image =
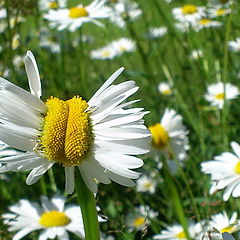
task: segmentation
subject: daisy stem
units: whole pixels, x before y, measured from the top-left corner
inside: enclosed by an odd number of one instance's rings
[[[83,179],[79,171],[76,171],[76,182],[75,180],[76,186],[77,198],[81,209],[84,226],[85,234],[85,240],[100,240],[99,226],[97,217],[96,202],[93,193],[89,190],[85,184]]]
[[[47,195],[47,193],[45,181],[45,180],[43,175],[40,179],[40,183],[41,191],[43,195]]]

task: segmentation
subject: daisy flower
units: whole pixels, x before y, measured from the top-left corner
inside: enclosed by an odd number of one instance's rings
[[[0,20],[6,18],[7,17],[7,13],[6,9],[1,9],[0,12]]]
[[[171,160],[175,157],[180,160],[184,160],[186,157],[186,152],[189,148],[188,143],[188,138],[187,136],[188,132],[182,122],[182,117],[173,110],[171,109],[166,109],[160,122],[148,127],[151,133],[152,139],[152,149],[151,153],[155,155],[155,159],[158,160],[159,154],[163,153],[167,159]]]
[[[118,54],[116,51],[116,50],[112,45],[108,45],[106,46],[96,50],[92,50],[90,53],[90,55],[92,59],[97,59],[104,60],[111,59],[115,58]]]
[[[132,21],[136,19],[142,14],[142,9],[141,11],[138,7],[138,4],[135,2],[129,2],[129,0],[120,0],[122,1],[118,1],[115,5],[114,3],[110,16],[110,21],[115,24],[121,28],[124,28],[126,24],[125,25],[126,20],[128,21]]]
[[[65,206],[65,199],[63,196],[59,196],[55,195],[50,201],[46,196],[41,196],[41,207],[39,204],[31,202],[27,200],[23,199],[16,204],[9,207],[10,213],[6,213],[2,215],[5,224],[9,225],[8,231],[12,232],[17,231],[12,240],[18,240],[23,238],[30,233],[38,230],[42,230],[38,238],[42,240],[59,238],[57,239],[61,240],[65,240],[70,238],[68,232],[71,232],[80,238],[84,238],[84,228],[83,224],[81,211],[79,206],[71,204]],[[99,222],[105,221],[99,217]]]
[[[233,52],[240,52],[240,38],[236,38],[235,40],[231,41],[228,42],[229,50]]]
[[[167,28],[165,27],[151,27],[150,29],[149,27],[149,32],[148,34],[149,38],[154,39],[159,38],[163,36],[167,33]]]
[[[181,7],[175,8],[172,11],[172,13],[175,18],[176,19],[181,22],[184,22],[191,23],[199,19],[200,19],[206,15],[205,10],[206,12],[206,8],[204,7],[200,7],[195,5],[189,4],[188,4]]]
[[[196,49],[191,52],[189,57],[193,60],[196,60],[202,57],[203,57],[203,53],[202,50],[198,49]]]
[[[153,238],[153,239],[158,240],[160,239],[165,240],[187,240],[184,230],[182,226],[178,224],[176,224],[172,226],[169,226],[159,234],[155,235]],[[199,224],[190,223],[188,227],[188,229],[190,236],[192,239],[196,239],[196,237],[199,232]]]
[[[229,83],[226,83],[225,86],[225,92],[224,89],[224,84],[222,82],[216,83],[215,83],[208,86],[207,90],[207,94],[205,94],[205,99],[213,106],[215,106],[219,108],[221,110],[224,104],[224,98],[225,96],[225,100],[231,100],[237,98],[239,94],[239,91],[237,87]]]
[[[204,28],[214,27],[218,27],[222,26],[222,23],[218,21],[214,21],[210,19],[206,18],[201,18],[203,19],[196,20],[193,24],[193,29],[197,31],[198,31]]]
[[[231,146],[234,152],[234,154],[229,152],[225,152],[218,156],[214,157],[214,160],[208,161],[201,164],[202,171],[207,174],[211,174],[211,179],[213,182],[213,184],[210,190],[210,194],[212,194],[216,191],[218,190],[225,189],[223,196],[223,200],[226,201],[229,199],[230,195],[234,197],[239,197],[240,195],[240,146],[235,142],[231,142]]]
[[[143,108],[125,108],[137,101],[123,103],[126,99],[134,94],[138,89],[133,81],[129,81],[115,85],[111,84],[122,73],[123,67],[116,71],[93,96],[88,102],[84,100],[79,96],[75,96],[69,100],[64,101],[52,96],[44,103],[40,98],[42,94],[39,73],[35,59],[29,50],[24,60],[30,88],[30,93],[0,77],[0,102],[1,106],[0,113],[1,118],[0,133],[0,139],[7,144],[18,149],[26,152],[16,156],[0,159],[4,166],[0,168],[0,173],[11,171],[32,170],[27,178],[26,183],[30,185],[38,181],[44,173],[56,163],[60,164],[64,167],[66,178],[66,192],[71,194],[74,190],[74,171],[76,166],[88,187],[92,192],[97,192],[97,185],[96,181],[109,184],[112,180],[124,186],[133,186],[136,184],[130,179],[137,179],[141,173],[131,170],[142,166],[144,161],[132,155],[146,154],[149,150],[150,133],[145,126],[142,118],[148,112],[143,112]]]
[[[58,30],[62,30],[66,28],[67,28],[71,31],[75,31],[77,28],[81,27],[83,23],[91,22],[96,24],[97,25],[102,27],[104,25],[97,20],[98,19],[109,18],[109,8],[108,8],[104,6],[105,2],[105,1],[94,0],[91,4],[87,6],[79,5],[75,7],[55,10],[50,10],[49,13],[45,14],[44,18],[50,21],[50,26],[53,27],[57,27]]]
[[[163,82],[159,84],[158,87],[159,92],[163,95],[171,95],[172,93],[172,88],[170,84],[166,82]]]
[[[209,17],[213,18],[227,15],[228,14],[231,12],[231,9],[226,9],[221,7],[223,6],[216,6],[210,9],[208,9],[208,13]]]
[[[128,38],[121,38],[117,40],[115,40],[111,43],[110,43],[117,53],[118,56],[122,55],[125,52],[131,52],[135,50],[136,46],[135,42],[132,40]]]
[[[144,175],[138,179],[136,184],[136,188],[138,192],[147,192],[151,193],[151,194],[155,192],[156,187],[157,183],[155,179],[148,177]]]
[[[231,0],[210,0],[211,4],[211,5],[216,6],[216,5],[220,5],[224,7],[228,7],[234,2]]]
[[[47,11],[48,10],[62,8],[66,7],[66,0],[40,0],[39,3],[39,9],[43,11]]]

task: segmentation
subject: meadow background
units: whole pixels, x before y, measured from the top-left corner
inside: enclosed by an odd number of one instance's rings
[[[135,188],[127,188],[114,183],[108,185],[100,184],[97,196],[97,202],[101,209],[101,213],[107,217],[108,221],[100,224],[101,231],[107,236],[111,236],[118,240],[134,240],[140,239],[149,240],[168,226],[181,222],[200,221],[225,210],[231,215],[235,211],[239,212],[239,199],[231,197],[226,203],[222,199],[222,191],[209,196],[210,176],[201,172],[200,163],[209,160],[225,151],[231,151],[230,146],[231,141],[239,142],[239,98],[228,102],[222,110],[213,107],[203,98],[208,86],[219,81],[229,82],[240,88],[240,53],[229,51],[228,42],[240,36],[240,7],[237,1],[231,6],[232,10],[230,14],[216,18],[223,26],[204,28],[198,31],[191,29],[185,32],[180,31],[175,25],[176,21],[172,13],[172,9],[187,4],[192,4],[209,7],[209,1],[174,0],[169,2],[162,0],[135,0],[143,14],[131,22],[127,20],[125,29],[119,28],[107,19],[100,20],[105,26],[101,28],[91,23],[87,23],[72,33],[66,29],[61,31],[49,27],[49,22],[43,19],[43,14],[38,5],[38,1],[32,0],[7,0],[0,2],[0,9],[7,8],[8,17],[0,19],[0,26],[4,26],[0,34],[0,75],[23,88],[28,89],[27,77],[24,68],[23,58],[27,50],[31,50],[35,55],[39,68],[42,84],[44,101],[52,95],[62,99],[68,99],[77,94],[86,99],[90,98],[94,93],[114,71],[123,66],[125,70],[116,82],[134,79],[140,88],[134,99],[142,99],[136,106],[144,107],[150,113],[145,116],[146,125],[149,126],[159,122],[165,109],[169,108],[173,109],[183,117],[183,122],[189,132],[189,150],[181,168],[176,174],[171,174],[166,166],[159,169],[159,164],[149,155],[144,156],[144,165],[139,171],[157,183],[153,193],[139,191]],[[25,185],[26,173],[17,173],[13,172],[1,175],[0,184],[0,214],[7,212],[10,205],[14,204],[20,199],[27,199],[33,201],[39,201],[41,193],[50,197],[55,193],[63,193],[65,179],[63,169],[59,166],[48,173],[37,183],[31,186]],[[136,42],[136,49],[109,60],[92,59],[90,52],[122,37],[127,37]],[[148,219],[143,226],[135,226],[132,219],[140,218],[138,208],[142,206],[148,207],[159,215],[157,217],[144,216]],[[49,47],[41,47],[42,35],[46,38],[59,44],[59,52],[52,52]],[[149,36],[149,27],[167,27],[167,32],[163,36],[155,38]],[[157,89],[160,82],[167,82],[172,85],[172,95],[161,94]],[[7,232],[7,226],[0,222],[0,240],[12,239],[12,233]],[[67,4],[70,7],[80,3],[89,5],[90,1],[69,0]],[[201,49],[202,57],[190,58],[192,50]],[[67,196],[67,202],[76,203],[76,195]],[[37,232],[29,235],[23,239],[37,239]],[[70,239],[77,239],[73,234]],[[17,34],[19,39],[13,41]],[[14,24],[9,23],[15,18]]]

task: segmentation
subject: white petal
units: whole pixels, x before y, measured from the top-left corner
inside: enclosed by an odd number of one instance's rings
[[[107,171],[106,173],[110,179],[119,184],[127,187],[131,187],[135,186],[135,183],[131,180],[127,178],[121,176],[112,172]]]
[[[82,165],[78,166],[79,170],[86,185],[91,191],[96,193],[98,189],[97,185],[94,179],[90,177],[89,176],[88,171],[87,173],[83,167],[83,170],[81,166]]]
[[[24,228],[15,234],[13,238],[11,239],[13,240],[17,240],[21,239],[28,234],[33,231],[37,229],[35,228],[36,229],[29,227],[28,228]]]

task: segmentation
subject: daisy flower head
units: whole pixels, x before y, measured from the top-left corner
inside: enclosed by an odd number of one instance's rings
[[[223,201],[227,201],[231,195],[236,198],[240,196],[240,148],[239,144],[235,142],[231,142],[231,146],[234,152],[235,153],[225,152],[220,155],[216,156],[213,160],[201,163],[202,172],[206,174],[211,174],[212,186],[210,190],[210,194],[213,194],[215,191],[225,189],[223,195]]]
[[[0,20],[3,19],[7,17],[7,12],[5,8],[3,9],[1,9],[0,12]]]
[[[63,8],[66,7],[66,0],[40,0],[39,3],[39,9],[43,11],[46,11],[54,9],[54,10],[59,8]]]
[[[160,122],[148,127],[151,133],[152,139],[152,149],[151,153],[155,155],[159,156],[160,153],[164,154],[167,159],[171,160],[176,157],[180,161],[186,159],[186,152],[189,148],[188,141],[188,132],[182,122],[182,117],[178,114],[177,114],[175,110],[170,109],[166,109]],[[157,156],[155,159],[157,160]]]
[[[226,9],[221,7],[223,6],[217,5],[219,6],[216,6],[212,8],[209,9],[208,12],[209,17],[213,18],[218,17],[224,16],[230,13],[231,11],[231,9]]]
[[[215,106],[219,108],[221,110],[224,104],[224,100],[231,100],[237,98],[239,94],[239,91],[237,87],[229,83],[226,83],[225,86],[225,90],[224,88],[224,84],[222,82],[211,84],[210,84],[207,89],[207,93],[205,95],[205,99],[213,106]]]
[[[159,92],[163,95],[164,95],[168,96],[172,94],[172,87],[169,83],[165,82],[163,82],[159,84],[158,87]]]
[[[31,202],[25,199],[20,200],[18,203],[9,207],[10,213],[6,213],[2,215],[5,224],[9,225],[8,231],[12,232],[17,231],[12,240],[18,240],[23,238],[30,233],[38,230],[42,230],[39,235],[39,239],[55,239],[64,240],[69,239],[68,231],[74,234],[80,238],[84,238],[84,228],[83,224],[81,211],[79,206],[71,204],[65,206],[65,197],[56,195],[50,200],[45,196],[41,196],[41,206],[37,203]],[[100,222],[105,221],[99,217],[98,220]]]
[[[236,38],[235,40],[231,41],[228,42],[229,50],[233,52],[240,52],[240,38]]]
[[[115,40],[111,43],[110,44],[115,50],[119,56],[123,54],[125,52],[131,52],[135,50],[136,49],[136,45],[134,41],[128,38],[121,38],[117,40]]]
[[[111,84],[122,73],[123,67],[116,71],[100,88],[88,102],[84,100],[79,96],[74,96],[71,100],[64,101],[52,96],[44,103],[40,98],[42,94],[41,89],[41,83],[36,61],[32,53],[28,50],[25,60],[25,65],[31,92],[30,93],[0,77],[0,102],[1,106],[0,115],[1,119],[0,132],[0,139],[8,145],[25,152],[17,156],[0,159],[4,165],[0,169],[0,173],[11,171],[31,170],[26,182],[29,186],[38,181],[44,173],[56,163],[60,164],[64,167],[66,178],[66,192],[71,194],[74,190],[74,171],[76,166],[88,187],[92,192],[97,192],[97,185],[96,181],[109,184],[112,180],[124,186],[133,186],[136,184],[130,179],[137,179],[141,174],[132,170],[142,166],[144,161],[132,155],[146,154],[149,150],[150,134],[144,125],[143,116],[148,112],[143,112],[143,108],[128,108],[134,101],[123,103],[126,99],[134,94],[138,89],[133,81],[129,81],[115,85]]]
[[[176,224],[172,226],[169,226],[159,234],[156,235],[152,238],[155,240],[161,240],[159,239],[166,240],[187,240],[187,239],[186,235],[182,226],[178,224]],[[196,237],[199,232],[199,224],[191,223],[190,223],[188,227],[188,231],[192,239],[196,239]]]
[[[204,28],[215,27],[221,27],[222,25],[222,23],[221,22],[212,20],[208,18],[202,18],[198,20],[197,19],[194,23],[193,21],[193,29],[197,31],[198,31]]]
[[[146,177],[148,176],[144,175],[142,176],[138,179],[136,184],[136,188],[138,192],[147,192],[151,193],[151,194],[155,192],[157,183],[157,181],[151,177]]]
[[[111,45],[106,45],[108,46],[105,46],[99,49],[93,50],[90,52],[90,55],[92,59],[107,60],[112,59],[118,56],[118,54],[115,48]]]
[[[164,36],[167,32],[167,28],[165,27],[153,27],[149,28],[149,30],[148,35],[150,39],[156,39]]]
[[[141,10],[136,2],[131,2],[128,0],[119,0],[121,1],[117,1],[117,3],[113,5],[110,16],[110,21],[118,26],[118,27],[123,28],[125,27],[126,23],[126,21],[132,21],[136,19],[142,14],[142,10]]]
[[[172,13],[176,20],[183,22],[190,23],[190,24],[199,19],[200,19],[206,15],[205,10],[206,12],[206,8],[204,7],[200,7],[192,4],[188,4],[181,7],[174,8],[172,11]]]
[[[50,10],[46,15],[45,13],[44,18],[50,21],[50,26],[53,27],[57,27],[58,30],[69,29],[70,31],[74,31],[78,28],[82,26],[82,24],[89,22],[95,23],[97,25],[103,27],[103,24],[98,21],[97,19],[109,18],[109,8],[104,6],[105,5],[105,1],[96,0],[91,3],[91,4],[87,6],[79,5],[68,9],[68,8],[61,9],[55,10]]]
[[[202,50],[198,49],[196,49],[191,52],[189,57],[191,58],[189,59],[196,60],[200,58],[203,57],[203,53]]]

